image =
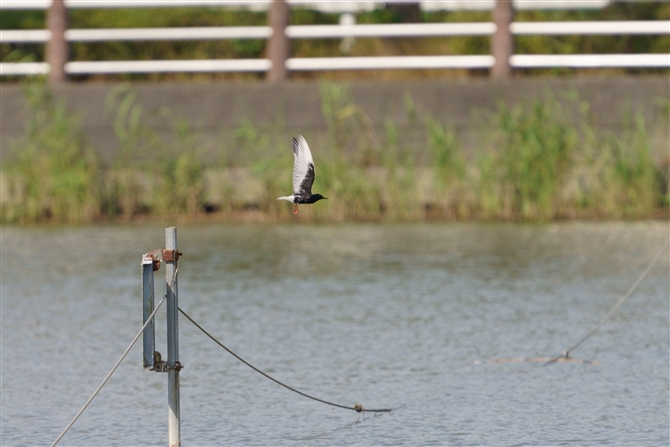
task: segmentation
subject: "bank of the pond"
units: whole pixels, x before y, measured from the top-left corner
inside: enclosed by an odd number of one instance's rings
[[[668,214],[668,151],[655,151],[650,144],[649,121],[643,113],[631,113],[616,131],[604,130],[589,119],[590,104],[572,94],[567,100],[550,93],[512,105],[500,100],[495,111],[483,115],[474,150],[463,150],[461,133],[439,117],[417,111],[409,98],[405,107],[411,134],[422,134],[422,140],[407,139],[390,114],[380,130],[373,127],[367,114],[351,100],[346,85],[324,83],[320,89],[322,113],[328,132],[313,148],[317,174],[313,189],[331,200],[300,208],[301,221],[525,220],[646,218]],[[246,121],[228,133],[233,143],[219,148],[214,163],[203,158],[203,145],[199,134],[187,120],[174,118],[167,109],[163,111],[173,128],[173,136],[164,139],[143,122],[143,110],[131,88],[121,85],[105,102],[121,149],[113,161],[105,163],[83,135],[81,116],[69,111],[64,100],[55,101],[43,86],[35,83],[25,89],[31,109],[23,138],[13,147],[13,156],[4,162],[0,178],[2,223],[53,222],[75,223],[174,216],[196,219],[208,213],[224,220],[255,219],[277,221],[295,219],[276,198],[290,193],[293,157],[281,121],[271,128]],[[667,103],[659,106],[667,119]]]

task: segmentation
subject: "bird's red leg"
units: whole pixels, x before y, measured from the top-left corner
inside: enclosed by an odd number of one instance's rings
[[[298,214],[298,205],[296,204],[294,205],[294,209],[293,213],[294,215]]]

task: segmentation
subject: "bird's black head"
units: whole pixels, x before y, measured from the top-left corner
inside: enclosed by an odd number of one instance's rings
[[[314,203],[318,201],[324,199],[328,199],[320,194],[312,194],[309,198],[307,202],[308,203]]]

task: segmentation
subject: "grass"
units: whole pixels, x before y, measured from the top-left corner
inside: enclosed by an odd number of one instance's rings
[[[63,101],[54,101],[47,90],[40,86],[32,84],[26,88],[26,95],[33,112],[26,124],[26,135],[21,145],[16,152],[16,156],[5,173],[7,178],[4,187],[11,200],[2,204],[2,222],[35,222],[49,220],[71,223],[95,220],[98,216],[105,193],[99,184],[100,166],[94,151],[85,144],[81,131],[81,118],[68,112]]]
[[[574,165],[573,159],[577,148],[578,137],[576,129],[569,125],[565,113],[559,103],[553,97],[545,100],[538,100],[525,107],[519,106],[513,110],[508,110],[504,103],[500,103],[495,117],[502,135],[500,148],[499,163],[501,167],[501,181],[510,196],[507,201],[513,213],[518,213],[523,219],[534,218],[551,219],[556,215],[559,204],[559,195],[569,171]]]
[[[325,83],[321,85],[322,111],[329,130],[316,155],[317,175],[313,189],[331,200],[302,208],[298,219],[308,222],[337,221],[505,220],[542,221],[571,218],[640,219],[668,213],[668,168],[653,160],[644,120],[631,112],[624,130],[615,135],[589,124],[589,105],[568,93],[559,99],[549,94],[511,108],[501,102],[496,110],[482,116],[480,147],[474,155],[462,151],[458,133],[441,121],[416,110],[410,97],[405,98],[406,112],[416,131],[425,133],[426,147],[406,146],[395,123],[387,117],[382,129],[374,129],[369,118],[352,100],[345,84]],[[114,127],[120,148],[116,161],[105,167],[82,137],[81,118],[68,112],[65,103],[53,99],[41,83],[29,83],[25,91],[32,108],[24,139],[13,149],[14,157],[4,163],[3,176],[2,223],[59,222],[73,223],[135,219],[142,216],[199,218],[212,211],[221,220],[236,220],[252,214],[258,219],[277,221],[294,219],[289,209],[275,198],[291,191],[292,158],[274,148],[288,146],[281,116],[268,127],[258,127],[248,120],[221,140],[236,143],[220,151],[218,164],[205,164],[202,159],[204,146],[188,122],[163,109],[161,117],[172,124],[173,137],[161,140],[144,122],[144,111],[130,85],[121,85],[111,92],[105,105],[110,126]]]

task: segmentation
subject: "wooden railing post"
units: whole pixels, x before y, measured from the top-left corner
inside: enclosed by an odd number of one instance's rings
[[[491,51],[495,61],[490,73],[491,77],[495,79],[502,79],[509,78],[512,73],[512,68],[510,64],[510,57],[513,55],[514,49],[513,37],[510,30],[510,24],[512,23],[514,14],[512,4],[512,0],[497,0],[493,12],[493,19],[497,28],[495,32],[492,36],[491,45]]]
[[[385,5],[386,10],[395,13],[399,18],[401,23],[421,23],[421,13],[419,1],[409,2],[400,2],[396,1],[394,2],[386,2]]]
[[[46,62],[50,64],[50,69],[48,77],[48,83],[54,85],[66,82],[65,65],[68,61],[69,53],[68,43],[65,39],[65,32],[68,27],[68,12],[63,0],[53,0],[51,5],[47,13],[46,24],[51,36],[46,45]]]
[[[267,81],[272,82],[280,82],[286,80],[288,76],[288,71],[286,67],[286,61],[290,56],[290,42],[285,30],[290,24],[290,13],[289,8],[285,0],[273,0],[270,6],[268,21],[272,31],[272,35],[269,40],[267,53],[272,65],[266,76]]]

